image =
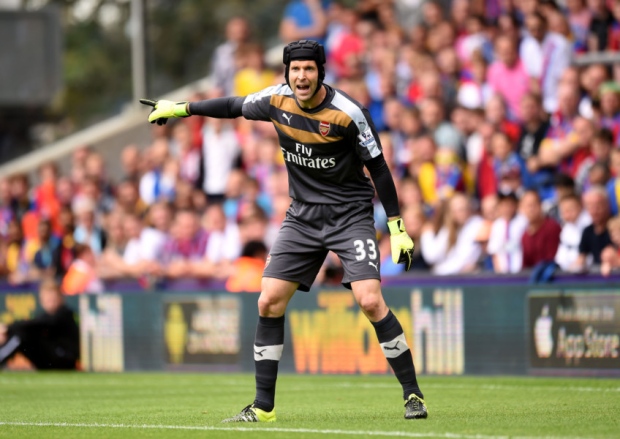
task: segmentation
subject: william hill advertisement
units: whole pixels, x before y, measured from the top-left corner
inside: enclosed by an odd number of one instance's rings
[[[575,370],[598,369],[620,369],[620,295],[602,292],[568,291],[563,294],[535,293],[529,297],[530,355],[530,367],[535,368]]]
[[[164,317],[164,323],[163,327],[166,363],[170,366],[209,364],[235,364],[238,360],[238,356],[240,349],[240,318],[241,310],[240,301],[237,297],[229,295],[211,295],[201,297],[197,296],[166,300],[163,305]]]

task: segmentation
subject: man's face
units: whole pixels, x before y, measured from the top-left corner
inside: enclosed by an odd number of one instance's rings
[[[530,223],[538,221],[542,216],[543,214],[540,202],[536,196],[530,193],[526,193],[521,200],[521,204],[520,207],[523,214],[526,217]]]
[[[496,50],[498,58],[503,62],[506,66],[511,67],[515,65],[518,59],[518,55],[516,49],[514,45],[510,40],[506,38],[501,38],[498,42],[496,46]]]
[[[594,224],[602,224],[606,222],[609,216],[609,212],[608,201],[604,197],[597,193],[587,193],[584,197],[584,201],[585,207],[587,211],[590,215]]]
[[[56,290],[52,288],[43,288],[39,294],[39,298],[41,306],[46,313],[50,314],[54,314],[62,304],[62,298],[60,294]]]
[[[572,199],[568,199],[563,201],[559,203],[560,218],[565,222],[572,223],[576,222],[581,212],[581,206],[576,200]]]
[[[296,61],[291,61],[289,69],[289,79],[290,85],[299,103],[303,106],[304,102],[310,104],[313,96],[318,85],[318,80],[319,74],[316,62],[313,60],[298,60]]]

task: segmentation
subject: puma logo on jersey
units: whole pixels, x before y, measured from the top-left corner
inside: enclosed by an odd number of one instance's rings
[[[264,352],[268,349],[264,349],[258,352],[255,350],[254,352],[255,354],[261,356],[259,357],[263,357],[263,352]]]
[[[283,116],[287,121],[290,127],[290,121],[292,117],[292,115],[287,115],[286,113],[282,113]]]
[[[378,268],[377,264],[374,263],[370,261],[368,261],[368,264],[374,267],[377,271],[378,273]]]
[[[394,346],[390,347],[388,346],[384,346],[384,349],[387,350],[396,350],[400,351],[400,348],[397,347],[400,342],[401,341],[397,341]]]

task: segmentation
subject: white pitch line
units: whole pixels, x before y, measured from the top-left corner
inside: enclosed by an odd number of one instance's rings
[[[418,438],[429,437],[451,439],[584,439],[575,437],[565,437],[561,438],[546,436],[506,436],[484,435],[480,434],[472,435],[453,433],[441,433],[427,432],[423,433],[391,431],[374,431],[318,429],[261,427],[254,428],[244,427],[187,426],[169,425],[153,425],[145,424],[133,425],[129,424],[73,423],[21,422],[0,422],[0,426],[48,427],[73,428],[103,428],[180,430],[215,431],[233,431],[254,433],[261,432],[286,433],[304,433],[322,435],[327,434],[353,436],[372,436]]]
[[[577,391],[588,392],[620,392],[620,387],[612,387],[608,388],[600,387],[576,387],[567,386],[563,387],[555,386],[532,386],[525,383],[521,386],[513,385],[474,384],[454,384],[456,385],[428,383],[422,386],[426,389],[428,388],[447,389],[469,389],[474,388],[478,390],[521,390],[526,389],[529,391],[533,390],[546,391],[566,391],[573,392]],[[338,383],[330,384],[331,387],[354,388],[388,388],[397,387],[399,384],[379,383]]]

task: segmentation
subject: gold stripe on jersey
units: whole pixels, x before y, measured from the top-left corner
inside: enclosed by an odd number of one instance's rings
[[[282,124],[276,120],[272,118],[271,120],[278,130],[282,132],[289,137],[295,141],[306,144],[317,143],[331,143],[339,141],[343,139],[342,135],[338,137],[326,136],[322,136],[319,132],[315,133],[295,128]]]
[[[270,103],[273,106],[283,111],[295,114],[308,119],[312,119],[318,121],[323,121],[346,127],[348,127],[352,120],[345,112],[335,109],[325,108],[318,112],[314,113],[308,113],[299,108],[294,98],[290,96],[280,95],[272,95]]]

